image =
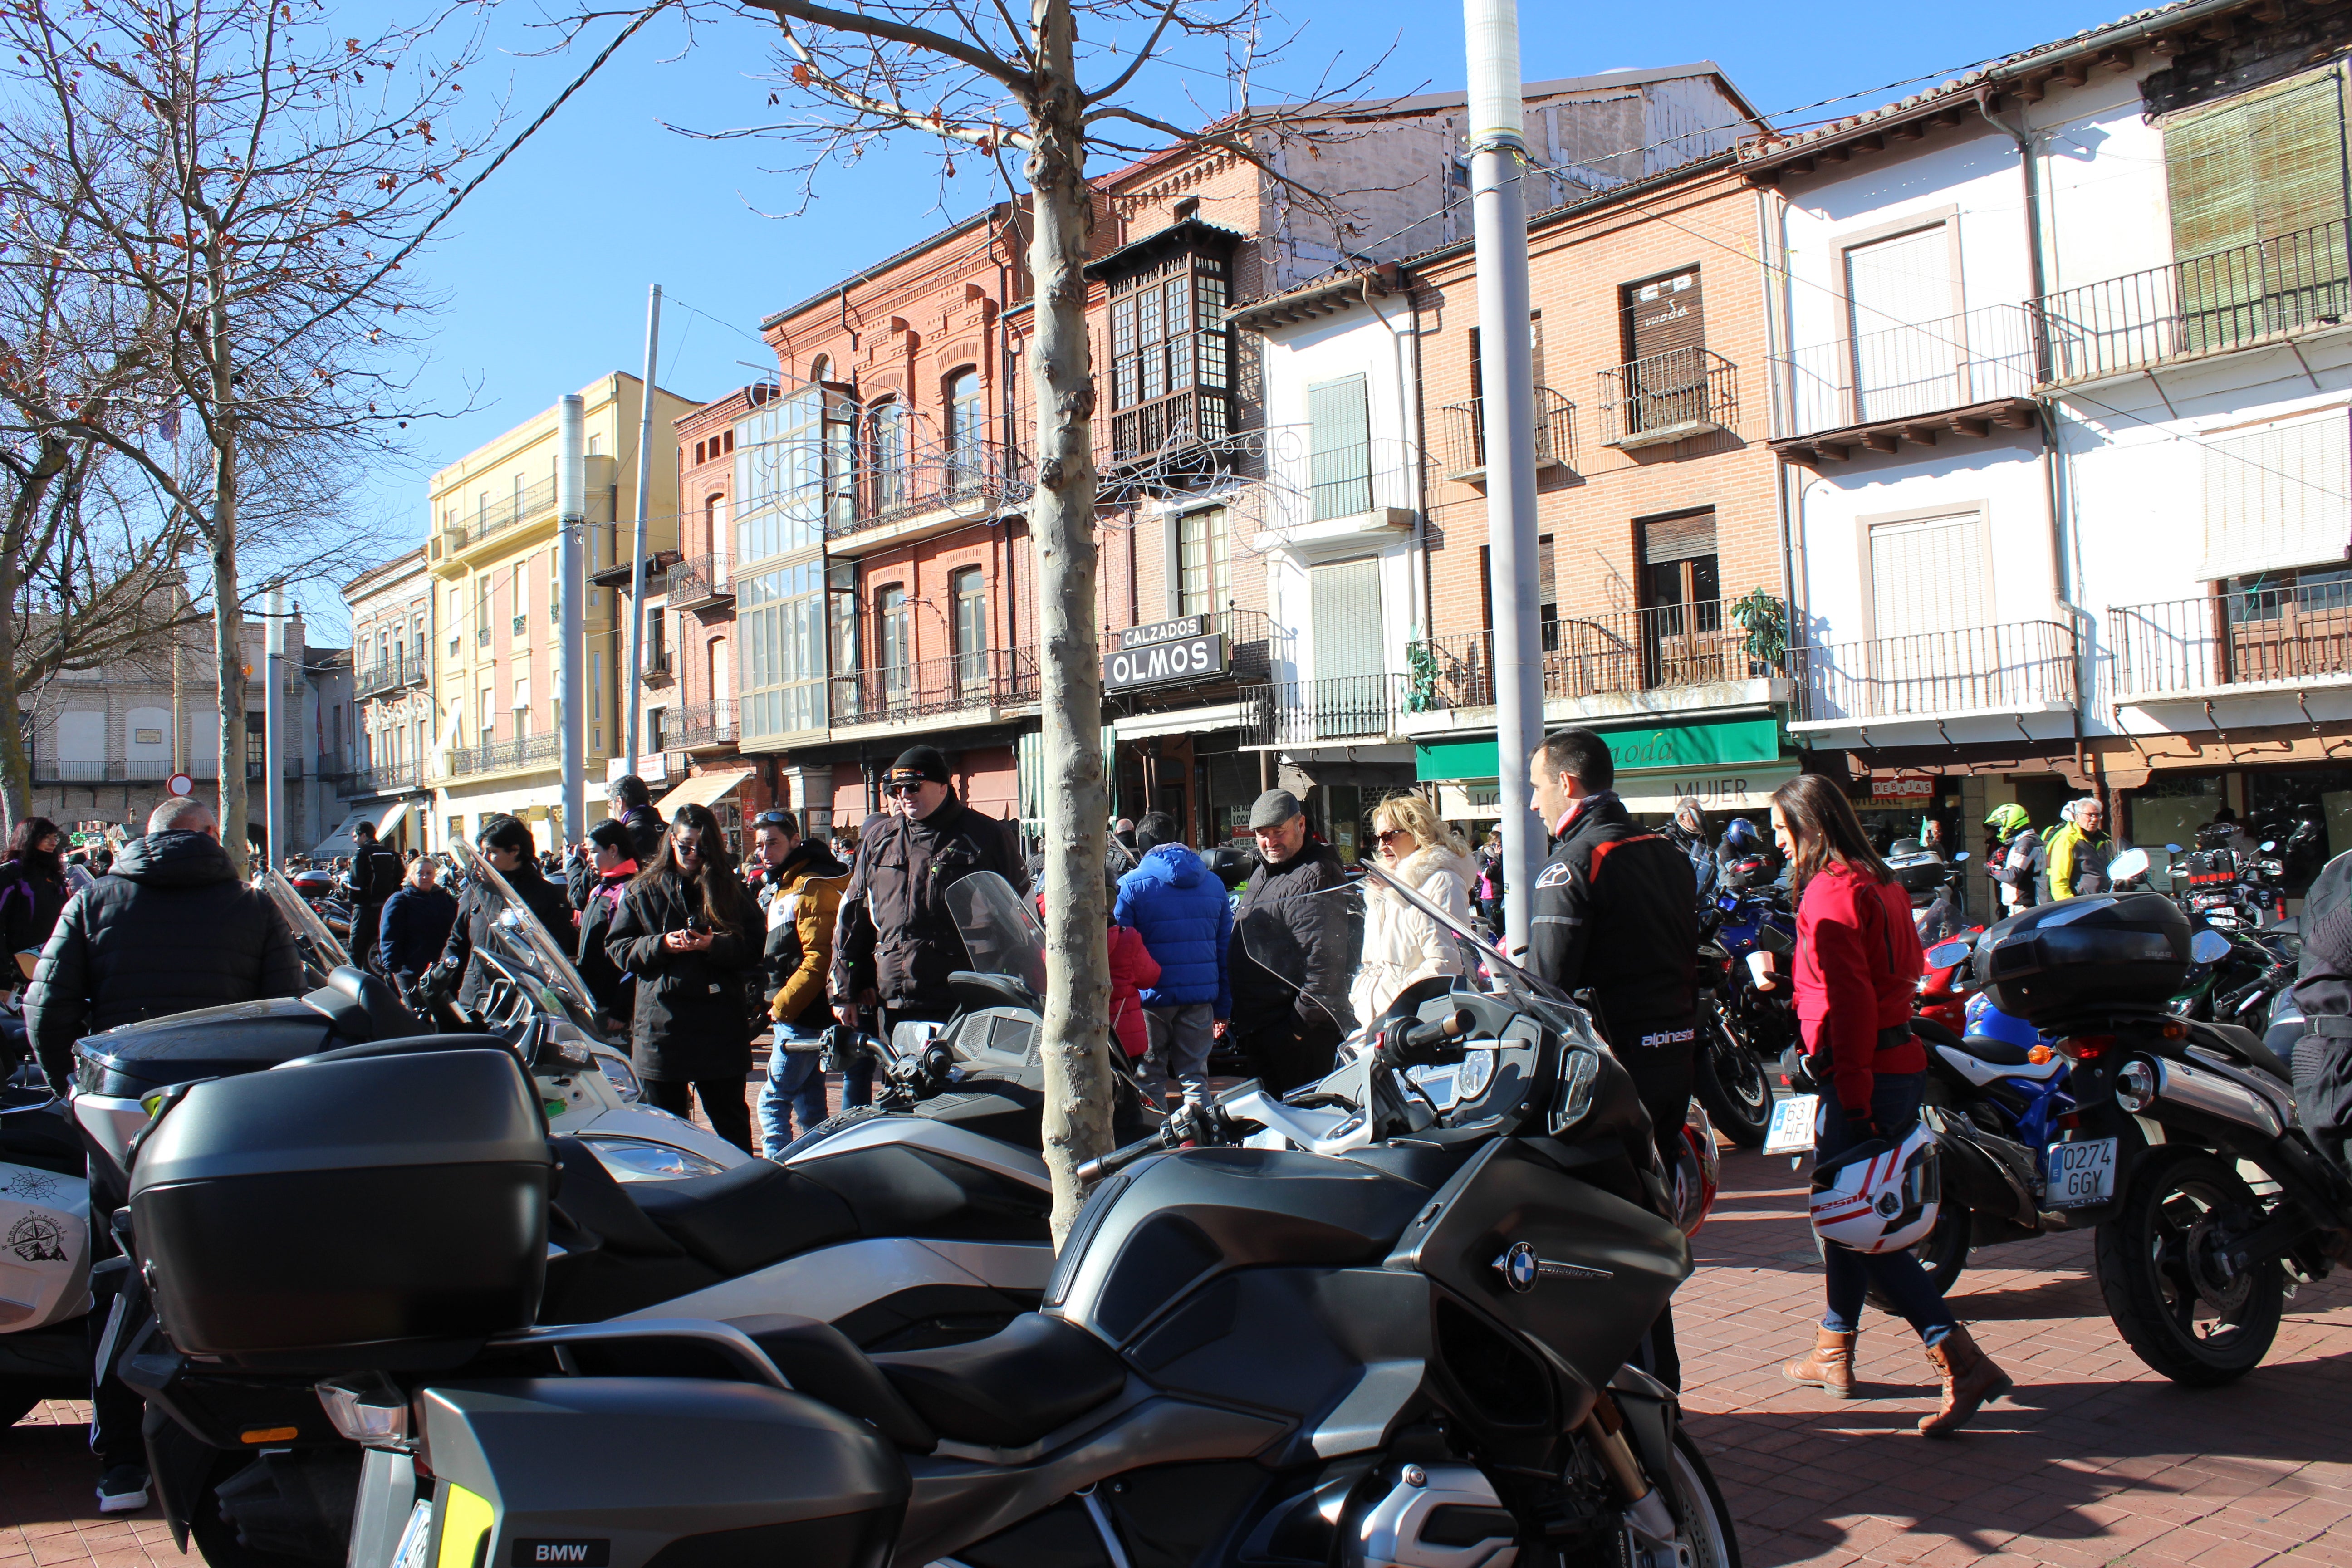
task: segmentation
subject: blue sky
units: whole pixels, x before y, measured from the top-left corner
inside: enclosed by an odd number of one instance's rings
[[[971,160],[943,183],[929,146],[909,142],[817,179],[814,198],[797,217],[798,181],[777,172],[798,153],[754,140],[695,140],[664,124],[716,132],[755,122],[766,113],[767,33],[740,19],[696,30],[658,21],[638,36],[464,207],[415,269],[447,301],[434,317],[417,389],[427,405],[460,413],[412,426],[414,460],[376,467],[352,501],[353,518],[385,539],[387,556],[412,546],[424,529],[425,475],[610,369],[640,368],[646,286],[666,288],[659,380],[675,393],[708,399],[755,377],[760,319],[1003,194]],[[1712,58],[1776,123],[1799,124],[1871,106],[1975,63],[2116,18],[2116,0],[1990,0],[1967,11],[1823,0],[1794,10],[1697,0],[1671,10],[1525,1],[1521,15],[1523,73],[1532,80]],[[1254,99],[1306,93],[1327,66],[1340,79],[1371,69],[1377,91],[1454,90],[1463,83],[1465,47],[1459,6],[1381,0],[1314,7],[1291,0],[1290,21],[1302,28],[1285,62],[1258,74]],[[476,93],[506,92],[519,122],[536,113],[612,31],[574,52],[531,58],[549,43],[536,6],[508,0],[490,14],[494,38],[509,52],[469,73]],[[1206,60],[1139,77],[1133,96],[1164,119],[1194,121],[1229,107],[1229,84]],[[319,641],[341,637],[340,606],[306,604]],[[1826,109],[1800,108],[1845,93],[1858,97]]]

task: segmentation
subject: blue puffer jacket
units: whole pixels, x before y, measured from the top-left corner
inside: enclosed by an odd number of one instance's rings
[[[1140,992],[1145,1007],[1211,1003],[1217,1019],[1230,1016],[1232,999],[1227,961],[1233,915],[1223,885],[1195,852],[1181,844],[1168,844],[1149,850],[1137,868],[1121,879],[1114,910],[1115,921],[1137,930],[1161,970],[1159,984]]]

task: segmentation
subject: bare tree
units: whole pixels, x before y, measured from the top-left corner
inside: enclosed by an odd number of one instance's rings
[[[1029,269],[1037,300],[1031,362],[1037,476],[1028,520],[1040,552],[1048,983],[1043,1037],[1047,1081],[1044,1149],[1055,1186],[1054,1231],[1065,1237],[1083,1194],[1076,1168],[1109,1146],[1112,1080],[1107,1058],[1108,984],[1104,904],[1107,799],[1100,745],[1102,701],[1096,617],[1097,476],[1091,434],[1096,400],[1084,306],[1094,206],[1087,163],[1092,153],[1127,160],[1149,148],[1191,145],[1223,151],[1256,166],[1305,204],[1329,210],[1330,199],[1285,176],[1278,144],[1345,133],[1333,126],[1233,113],[1199,131],[1147,111],[1126,96],[1145,68],[1181,43],[1198,44],[1222,66],[1233,42],[1255,39],[1261,14],[1255,0],[1200,7],[1171,0],[1032,0],[1023,21],[1000,0],[864,0],[852,9],[803,0],[742,0],[733,8],[773,22],[783,63],[773,102],[792,95],[810,114],[738,134],[781,133],[814,145],[816,161],[854,157],[875,139],[909,132],[937,141],[953,174],[953,156],[1021,154],[1029,198]],[[1104,40],[1082,48],[1081,21]]]
[[[338,520],[342,479],[394,445],[414,412],[390,363],[421,300],[398,262],[449,206],[451,173],[483,149],[482,134],[453,142],[442,126],[464,115],[461,74],[478,43],[445,11],[362,37],[347,36],[319,0],[88,0],[70,8],[17,0],[0,6],[0,56],[24,112],[0,121],[0,199],[48,248],[0,251],[0,268],[54,268],[121,329],[114,357],[136,381],[94,406],[68,379],[9,378],[18,424],[39,444],[90,444],[118,455],[152,488],[158,537],[184,529],[208,555],[222,758],[245,754],[247,676],[240,630],[249,541]],[[219,789],[224,826],[247,820],[244,769],[225,765]],[[223,839],[242,866],[245,836],[232,829]]]

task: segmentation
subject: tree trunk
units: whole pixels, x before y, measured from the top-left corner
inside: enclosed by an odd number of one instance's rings
[[[1037,482],[1028,518],[1041,557],[1040,621],[1045,798],[1047,986],[1042,1053],[1045,1073],[1044,1152],[1053,1184],[1052,1231],[1057,1247],[1066,1239],[1083,1196],[1075,1167],[1110,1148],[1112,1103],[1104,875],[1107,803],[1101,752],[1102,707],[1097,621],[1095,512],[1097,477],[1090,447],[1094,399],[1085,310],[1092,195],[1084,174],[1083,107],[1074,65],[1075,24],[1068,0],[1033,0],[1036,94],[1028,108],[1035,143],[1025,168],[1035,203],[1030,259],[1037,302],[1031,363],[1036,420]]]
[[[210,539],[215,602],[215,640],[219,710],[219,834],[239,877],[247,875],[247,794],[245,760],[247,682],[242,650],[237,535],[239,484],[234,376],[228,332],[227,286],[216,241],[211,256],[210,363],[213,400],[211,437],[215,464]],[[266,847],[265,861],[284,852],[275,845]]]

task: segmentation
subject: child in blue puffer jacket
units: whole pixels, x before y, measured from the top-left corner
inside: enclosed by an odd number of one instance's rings
[[[1150,1047],[1138,1071],[1148,1090],[1165,1095],[1171,1074],[1188,1102],[1202,1103],[1207,1097],[1207,1062],[1217,1027],[1230,1016],[1232,1003],[1228,957],[1233,915],[1224,885],[1198,855],[1181,843],[1176,823],[1168,814],[1154,811],[1139,821],[1136,836],[1142,857],[1139,866],[1121,879],[1112,915],[1117,924],[1135,930],[1161,971],[1158,982],[1140,992]]]

